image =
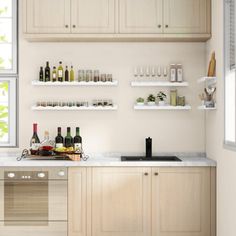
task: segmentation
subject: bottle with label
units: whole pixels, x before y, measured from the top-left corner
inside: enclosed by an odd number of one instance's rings
[[[53,67],[52,76],[52,82],[56,82],[57,80],[57,71],[55,66]]]
[[[170,82],[176,82],[177,73],[176,72],[176,65],[175,64],[171,64],[170,67]]]
[[[66,66],[65,75],[65,82],[69,82],[69,75],[68,66]]]
[[[59,82],[63,82],[63,68],[62,63],[60,60],[58,69],[57,73],[57,77]]]
[[[40,67],[39,77],[39,81],[42,82],[44,81],[44,76],[43,67]]]
[[[40,145],[41,147],[40,142],[40,140],[37,133],[37,123],[34,123],[33,126],[33,135],[30,141],[30,150],[32,155],[36,155],[38,152]]]
[[[50,70],[49,63],[47,60],[45,70],[45,82],[49,82],[51,80],[50,77]]]
[[[177,82],[183,82],[183,71],[182,64],[177,64]]]
[[[74,150],[77,151],[81,151],[82,149],[82,137],[80,135],[80,128],[78,127],[76,127],[76,136],[74,138]]]
[[[58,134],[55,139],[55,147],[58,148],[62,148],[64,145],[64,139],[61,134],[61,127],[58,127]]]
[[[74,82],[75,79],[74,74],[73,66],[71,66],[70,73],[70,82]]]
[[[65,146],[66,148],[73,147],[73,139],[71,135],[71,131],[70,127],[67,127],[67,134],[65,138]]]

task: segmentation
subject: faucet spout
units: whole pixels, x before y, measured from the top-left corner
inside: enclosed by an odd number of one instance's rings
[[[148,137],[147,139],[146,137],[146,158],[152,158],[152,138]]]

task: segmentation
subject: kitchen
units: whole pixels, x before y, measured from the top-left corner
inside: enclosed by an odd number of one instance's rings
[[[8,104],[7,112],[0,110],[0,235],[9,236],[20,234],[30,236],[48,235],[69,236],[170,236],[174,235],[187,236],[235,236],[234,222],[236,209],[234,201],[236,195],[235,176],[235,110],[234,87],[228,78],[227,65],[233,72],[234,60],[234,1],[206,0],[50,0],[0,0],[0,85],[7,91],[0,90],[0,105]],[[58,151],[56,156],[42,156],[43,147],[52,145],[52,153]],[[55,143],[58,149],[53,148],[58,134],[58,126],[63,140]],[[50,74],[49,82],[45,72],[46,62],[49,62]],[[33,123],[37,133],[40,143],[33,135]],[[37,157],[29,155],[36,146]],[[75,152],[70,152],[62,146],[73,147]],[[66,155],[59,154],[61,146],[63,151]],[[66,135],[70,143],[65,144]],[[60,60],[63,68],[60,73]]]

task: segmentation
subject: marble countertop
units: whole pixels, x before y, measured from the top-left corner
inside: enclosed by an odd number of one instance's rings
[[[157,167],[159,166],[168,167],[216,167],[216,161],[210,159],[205,157],[202,153],[188,154],[173,154],[179,157],[183,161],[179,162],[168,162],[164,161],[154,162],[146,161],[139,162],[141,161],[133,162],[122,162],[120,158],[121,154],[96,154],[90,155],[90,158],[86,161],[64,161],[48,160],[50,161],[42,160],[25,160],[17,161],[16,159],[19,154],[0,154],[0,167],[104,167],[108,166],[121,167]]]

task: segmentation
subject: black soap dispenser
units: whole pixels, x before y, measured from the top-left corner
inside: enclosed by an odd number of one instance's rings
[[[147,158],[151,158],[152,156],[152,138],[148,137],[147,139],[146,137],[146,156]]]

